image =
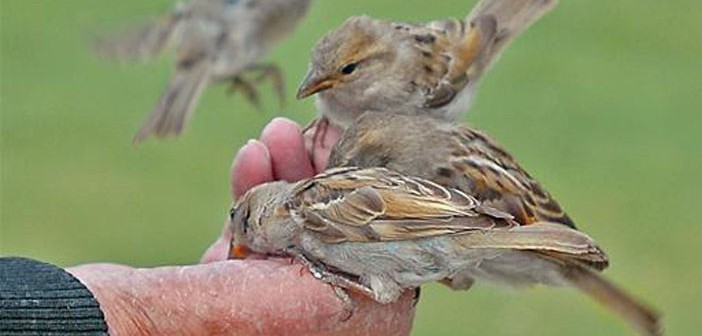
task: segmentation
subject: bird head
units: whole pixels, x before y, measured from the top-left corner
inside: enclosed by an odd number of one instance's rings
[[[313,50],[312,58],[307,75],[298,89],[297,98],[300,99],[329,90],[340,89],[346,86],[356,86],[368,83],[382,77],[383,71],[388,69],[387,65],[395,56],[395,52],[389,47],[390,37],[394,30],[391,23],[379,20],[367,16],[351,17],[338,28],[320,39]]]
[[[280,181],[263,184],[252,189],[239,200],[232,209],[230,215],[230,223],[233,234],[233,239],[231,243],[230,257],[237,259],[243,259],[253,252],[266,255],[277,255],[287,246],[295,233],[295,226],[285,208],[283,201],[289,190],[290,184]]]

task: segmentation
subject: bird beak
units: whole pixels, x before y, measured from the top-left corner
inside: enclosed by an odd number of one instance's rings
[[[317,93],[324,91],[333,87],[336,82],[335,78],[330,78],[326,77],[321,73],[314,70],[310,70],[303,81],[298,90],[296,98],[298,99],[302,99]]]
[[[229,259],[244,259],[250,255],[250,251],[246,246],[238,244],[236,245],[232,244],[229,253]]]

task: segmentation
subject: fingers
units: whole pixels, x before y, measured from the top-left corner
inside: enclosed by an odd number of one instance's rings
[[[257,185],[274,180],[274,176],[271,157],[267,147],[262,142],[255,140],[250,140],[247,144],[242,147],[237,154],[232,165],[231,176],[231,187],[234,199],[240,197],[251,188]]]
[[[231,189],[233,198],[237,199],[254,186],[275,180],[296,181],[314,176],[318,172],[322,172],[331,149],[330,145],[315,152],[316,164],[310,161],[308,151],[309,145],[305,144],[310,140],[304,138],[300,127],[293,121],[283,118],[275,118],[266,126],[261,135],[261,140],[251,140],[239,150],[232,165],[231,174]],[[222,234],[212,246],[208,248],[201,259],[201,263],[208,263],[227,259],[231,234],[226,222]],[[339,130],[330,128],[326,140],[327,144],[336,142],[340,134]],[[314,166],[322,167],[314,170]]]
[[[211,263],[211,262],[227,260],[229,256],[229,252],[233,234],[230,228],[229,221],[227,218],[223,227],[220,237],[206,250],[201,258],[200,263]]]
[[[277,180],[283,180],[292,182],[311,177],[325,169],[327,160],[333,146],[340,137],[342,131],[337,127],[330,125],[323,131],[324,137],[317,137],[316,143],[312,143],[312,132],[319,131],[314,128],[303,136],[301,129],[295,122],[284,118],[274,118],[264,129],[259,140],[251,140],[239,150],[232,165],[231,176],[231,187],[233,198],[237,199],[253,187],[260,184]],[[206,250],[201,259],[201,263],[209,263],[227,259],[232,235],[227,222],[224,226],[221,236]],[[315,153],[312,162],[310,158],[309,152]]]
[[[330,286],[316,279],[301,266],[284,260],[245,260],[220,262],[203,265],[180,267],[164,267],[152,269],[135,269],[114,265],[88,265],[68,270],[87,286],[99,300],[112,335],[175,334],[204,335],[224,335],[236,331],[237,335],[273,335],[277,334],[314,335],[409,335],[414,313],[412,302],[413,292],[409,291],[395,303],[382,305],[364,297],[352,296],[356,305],[352,317],[346,321],[340,320],[345,314],[343,305]]]
[[[278,180],[283,180],[292,182],[311,177],[325,169],[327,160],[334,145],[342,135],[342,130],[335,126],[329,125],[324,132],[324,137],[317,137],[317,142],[312,144],[312,133],[317,130],[312,129],[303,136],[300,127],[292,121],[284,118],[275,118],[263,130],[260,141],[250,140],[237,154],[232,167],[232,191],[235,199],[239,197],[252,187],[262,183]],[[314,157],[311,162],[309,155],[310,151],[314,153]]]
[[[293,182],[314,176],[314,171],[308,154],[304,142],[300,127],[294,122],[284,118],[275,118],[264,129],[261,136],[261,140],[267,147],[271,157],[273,173],[275,179]]]

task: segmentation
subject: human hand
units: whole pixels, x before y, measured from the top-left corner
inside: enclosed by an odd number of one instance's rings
[[[100,303],[112,335],[180,334],[203,335],[231,334],[246,335],[308,334],[321,335],[408,335],[414,318],[413,293],[405,293],[396,303],[381,305],[368,298],[351,294],[356,305],[352,317],[347,321],[342,321],[344,307],[330,286],[312,277],[303,266],[282,259],[225,261],[231,235],[225,226],[222,237],[203,255],[202,265],[138,269],[117,265],[86,265],[68,269],[92,291]],[[260,141],[250,141],[237,154],[232,169],[232,193],[236,198],[255,185],[278,179],[293,181],[312,176],[323,169],[332,146],[341,133],[331,127],[319,144],[311,144],[311,137],[302,135],[299,126],[289,120],[277,118],[264,129]],[[315,158],[311,159],[307,153],[315,146]]]

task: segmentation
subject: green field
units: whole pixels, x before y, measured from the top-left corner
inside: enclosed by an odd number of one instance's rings
[[[291,102],[287,110],[279,113],[274,96],[266,92],[268,113],[258,113],[239,96],[229,97],[222,86],[208,89],[186,134],[177,140],[153,141],[135,147],[130,139],[164,87],[171,68],[167,57],[154,64],[112,64],[92,56],[87,43],[95,33],[141,20],[168,7],[171,1],[4,0],[0,2],[1,44],[0,62],[2,131],[2,181],[0,247],[1,255],[26,255],[66,266],[84,262],[109,261],[141,266],[193,263],[219,232],[230,202],[228,172],[233,153],[278,113],[306,124],[314,114],[312,101]],[[484,82],[476,104],[466,120],[495,136],[558,198],[581,228],[597,239],[613,260],[607,276],[663,311],[669,335],[691,335],[699,333],[702,278],[700,244],[702,233],[695,208],[701,205],[702,151],[700,147],[702,119],[702,2],[685,0],[622,0],[614,1],[566,1],[510,48]],[[483,285],[463,294],[431,284],[423,293],[415,326],[416,335],[634,335],[623,323],[590,300],[570,290],[537,289],[516,292]],[[317,38],[349,16],[364,13],[379,17],[416,21],[464,15],[475,1],[422,1],[356,0],[352,1],[317,1],[300,29],[269,56],[285,70],[288,92],[292,93],[305,72],[310,49]]]

